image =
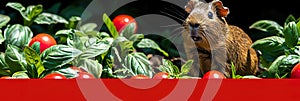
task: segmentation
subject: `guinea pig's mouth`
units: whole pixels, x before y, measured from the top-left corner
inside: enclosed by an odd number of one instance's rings
[[[194,36],[191,36],[192,40],[195,41],[201,41],[203,39],[198,35]]]

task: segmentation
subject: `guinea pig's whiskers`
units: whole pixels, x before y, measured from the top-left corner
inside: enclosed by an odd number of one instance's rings
[[[163,14],[165,14],[176,19],[181,21],[184,22],[185,20],[178,17],[170,14],[166,12],[163,11],[159,11]]]
[[[172,6],[171,7],[172,9],[167,8],[163,8],[166,10],[175,14],[176,14],[183,19],[186,19],[187,15],[185,14],[184,14],[177,9]]]
[[[182,26],[181,24],[169,24],[171,25],[159,26],[162,27],[171,27]]]

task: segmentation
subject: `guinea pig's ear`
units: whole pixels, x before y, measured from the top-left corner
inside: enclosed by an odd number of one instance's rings
[[[222,2],[218,0],[213,0],[212,3],[215,8],[218,15],[218,16],[222,17],[226,17],[229,13],[229,9],[230,8],[224,7]]]
[[[196,0],[189,0],[188,4],[185,6],[185,10],[187,13],[191,13],[191,11],[195,8],[196,4],[200,1]]]

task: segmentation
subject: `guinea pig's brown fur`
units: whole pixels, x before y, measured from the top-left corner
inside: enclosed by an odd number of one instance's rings
[[[227,77],[231,77],[231,61],[235,66],[237,74],[242,75],[255,75],[258,70],[258,58],[255,50],[251,48],[252,40],[243,30],[236,26],[228,25],[225,18],[229,13],[229,9],[223,6],[221,1],[217,0],[207,3],[201,1],[195,0],[190,0],[186,6],[185,5],[185,9],[189,14],[189,15],[183,24],[184,28],[183,36],[185,41],[184,44],[188,59],[195,59],[195,55],[197,58],[198,56],[199,64],[195,64],[191,71],[191,75],[195,76],[200,74],[201,75],[211,70],[217,70],[225,74]],[[192,54],[192,51],[196,51],[199,55]],[[201,67],[197,68],[194,67]]]

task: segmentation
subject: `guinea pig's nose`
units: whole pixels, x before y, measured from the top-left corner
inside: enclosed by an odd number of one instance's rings
[[[198,24],[190,24],[190,32],[191,38],[195,41],[201,41],[202,38],[200,37],[198,32],[199,28],[200,25]]]

